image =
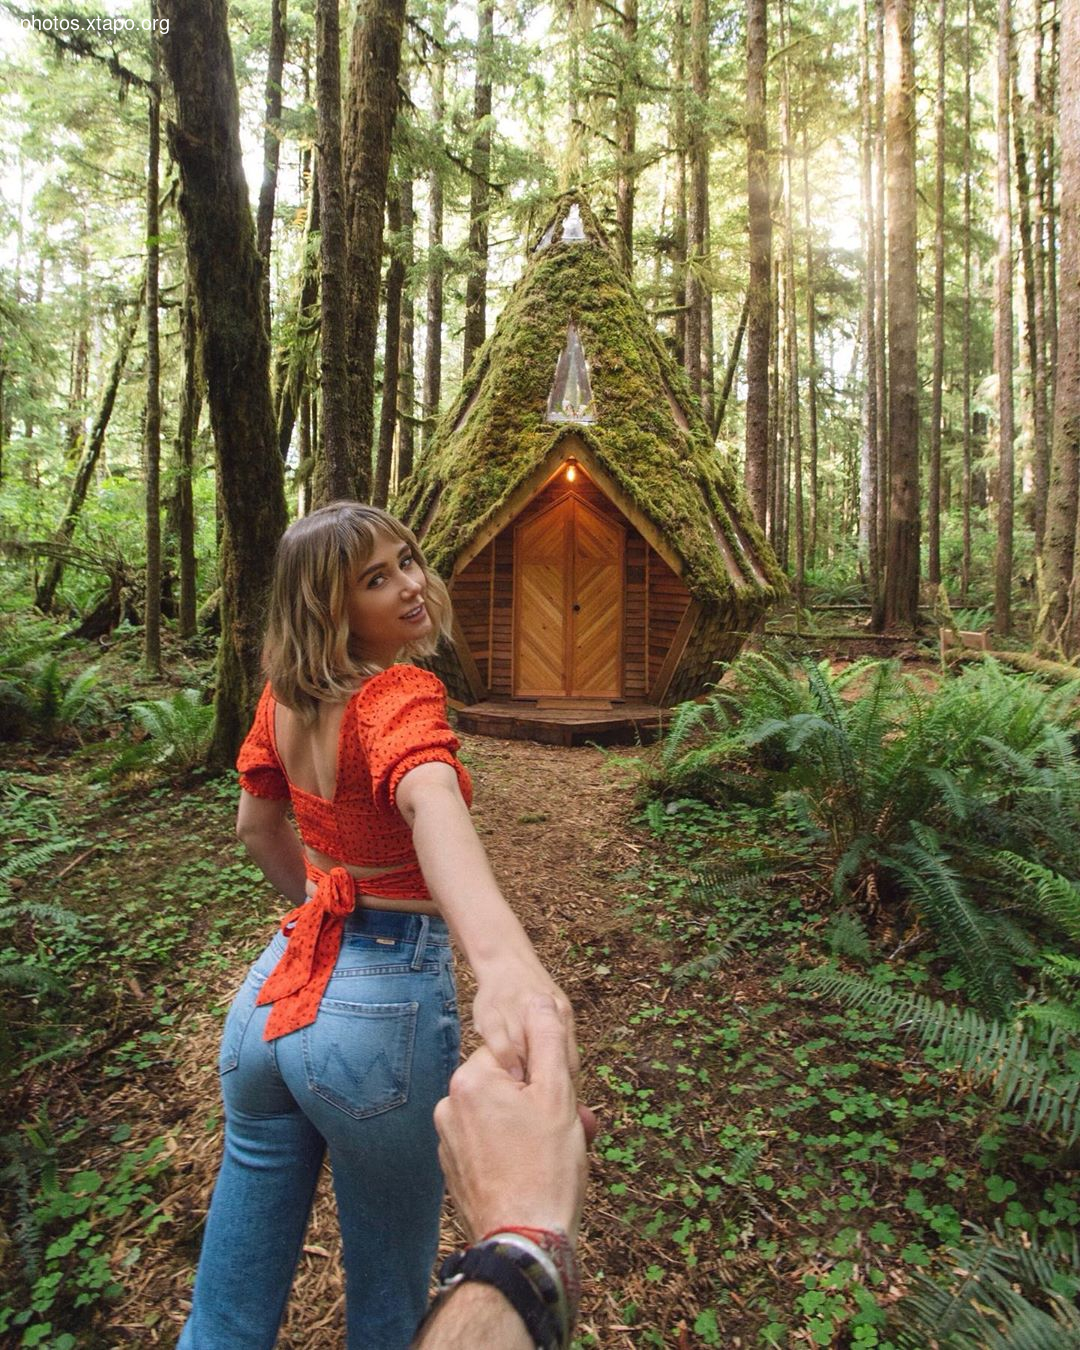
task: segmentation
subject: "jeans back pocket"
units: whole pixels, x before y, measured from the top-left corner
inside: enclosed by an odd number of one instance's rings
[[[244,980],[228,1012],[223,1033],[219,1057],[219,1074],[224,1075],[236,1069],[238,1064],[245,1033],[255,1008],[258,995],[266,976],[252,969]]]
[[[349,1002],[323,998],[316,1022],[302,1030],[305,1071],[310,1091],[356,1119],[364,1119],[407,1103],[419,1005],[415,1002],[377,1004]]]

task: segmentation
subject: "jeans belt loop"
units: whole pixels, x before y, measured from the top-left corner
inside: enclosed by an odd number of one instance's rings
[[[410,969],[418,972],[422,967],[429,935],[430,925],[430,916],[423,914],[418,916],[420,920],[420,930],[416,944],[415,952]]]

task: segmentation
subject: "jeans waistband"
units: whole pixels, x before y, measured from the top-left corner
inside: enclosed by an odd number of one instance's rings
[[[417,943],[423,938],[427,944],[448,945],[450,940],[448,927],[442,917],[357,906],[344,920],[343,938],[347,940],[352,937],[388,938],[407,943]]]

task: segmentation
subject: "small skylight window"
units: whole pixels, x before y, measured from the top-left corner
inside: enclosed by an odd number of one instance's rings
[[[576,203],[571,205],[563,224],[562,235],[562,242],[584,242],[586,238],[580,214],[579,207]]]
[[[546,420],[550,422],[592,423],[596,420],[595,410],[587,362],[580,338],[574,323],[569,322],[566,344],[558,359],[553,383],[548,400]]]
[[[555,222],[552,220],[535,247],[533,252],[539,252],[549,246],[552,241],[555,226]]]

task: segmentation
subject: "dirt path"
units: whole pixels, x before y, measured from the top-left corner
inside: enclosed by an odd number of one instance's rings
[[[630,799],[623,775],[610,772],[601,753],[465,736],[462,747],[476,785],[475,821],[504,890],[547,964],[575,1004],[586,1073],[631,1000],[638,1000],[633,986],[649,984],[654,964],[642,940],[633,936],[627,918],[619,916],[620,889],[613,877],[636,862],[645,844],[628,823]],[[206,1004],[188,1015],[180,1039],[177,1091],[170,1097],[165,1124],[175,1126],[174,1186],[166,1205],[174,1222],[145,1247],[138,1280],[111,1322],[126,1343],[172,1346],[181,1320],[199,1231],[220,1151],[220,1115],[215,1065],[222,1004],[242,976],[245,962],[238,952],[236,967],[208,992]],[[324,1175],[293,1293],[280,1350],[342,1350],[343,1293],[333,1201]],[[583,1301],[582,1322],[604,1347],[631,1343],[611,1333],[618,1321],[613,1302],[590,1285]],[[602,1208],[593,1205],[582,1236],[582,1258],[587,1271],[610,1256]],[[449,1215],[444,1224],[444,1243],[449,1249],[460,1241]],[[161,1105],[146,1101],[146,1115],[161,1129]],[[462,979],[463,1007],[468,1007],[467,977]]]

